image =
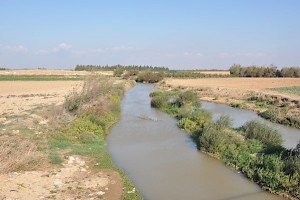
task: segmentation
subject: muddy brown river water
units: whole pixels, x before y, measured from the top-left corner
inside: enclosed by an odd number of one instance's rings
[[[251,182],[240,174],[226,166],[221,162],[210,157],[198,151],[195,145],[188,135],[177,128],[177,121],[166,114],[150,107],[150,101],[149,94],[153,89],[154,85],[138,84],[126,93],[122,101],[122,111],[120,120],[112,129],[107,139],[108,149],[114,161],[128,176],[134,183],[145,199],[152,200],[217,200],[274,200],[285,199],[278,196],[274,195],[262,190],[259,186]]]

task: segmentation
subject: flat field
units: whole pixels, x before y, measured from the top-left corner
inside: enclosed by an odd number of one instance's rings
[[[83,71],[65,70],[52,70],[44,69],[46,70],[38,69],[34,69],[30,70],[0,70],[0,75],[15,76],[84,76],[92,74],[112,75],[113,75],[113,72],[111,71],[103,71],[91,72]]]
[[[263,90],[268,88],[287,87],[296,86],[300,86],[300,79],[298,78],[205,78],[201,79],[166,79],[165,82],[173,86],[179,86],[179,85],[191,87],[202,87],[223,88],[233,89],[250,90]]]
[[[12,115],[21,114],[23,111],[31,109],[37,106],[42,105],[58,104],[63,102],[65,97],[68,93],[74,89],[78,89],[82,85],[83,81],[0,81],[0,115],[7,114]]]
[[[214,74],[219,75],[230,75],[230,71],[200,71],[198,73],[207,74],[216,75]]]

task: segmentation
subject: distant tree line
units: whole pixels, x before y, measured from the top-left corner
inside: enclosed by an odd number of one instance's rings
[[[300,76],[300,67],[287,67],[280,69],[282,70],[277,69],[277,67],[273,65],[267,66],[248,66],[242,67],[242,66],[238,64],[234,64],[229,70],[230,70],[230,74],[233,76],[240,77],[295,77],[299,78]]]
[[[165,77],[172,78],[218,78],[229,77],[229,75],[223,74],[207,74],[199,72],[195,70],[196,71],[190,70],[192,71],[172,70],[171,70],[166,73],[165,72]]]
[[[162,71],[140,70],[142,71],[136,70],[124,70],[124,68],[118,68],[114,70],[114,76],[119,77],[121,77],[125,79],[132,79],[137,81],[138,82],[146,82],[153,83],[161,81],[164,77],[169,78],[210,78],[215,77],[213,78],[226,77],[230,77],[230,75],[222,74],[210,74],[200,73],[196,71],[184,71],[176,70]]]
[[[99,65],[78,65],[75,67],[75,71],[114,71],[117,69],[120,71],[125,71],[125,70],[129,71],[136,70],[140,71],[144,70],[153,71],[166,71],[170,70],[166,67],[161,67],[145,65],[121,65],[117,64],[119,65],[113,65],[111,66],[107,65],[103,66]]]
[[[8,70],[6,68],[0,67],[0,70]]]

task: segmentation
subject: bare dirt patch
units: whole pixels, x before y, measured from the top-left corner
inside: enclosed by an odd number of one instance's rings
[[[43,171],[31,171],[19,173],[15,172],[7,174],[0,175],[0,199],[76,199],[111,199],[116,200],[121,198],[122,192],[122,181],[120,176],[118,173],[111,170],[93,170],[89,168],[89,163],[79,156],[69,156],[65,161],[61,168]]]

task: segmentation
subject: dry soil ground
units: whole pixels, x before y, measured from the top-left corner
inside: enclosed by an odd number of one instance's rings
[[[82,81],[0,81],[0,115],[8,114],[11,115],[22,114],[23,111],[31,109],[37,106],[55,104],[62,103],[64,99],[68,92],[74,89],[78,89],[82,85]]]
[[[81,158],[77,156],[69,156],[65,161],[62,167],[54,169],[49,169],[41,171],[14,172],[7,174],[0,174],[0,199],[6,200],[11,199],[11,200],[22,199],[28,200],[45,199],[59,199],[63,200],[70,199],[120,199],[122,192],[122,181],[120,176],[118,173],[111,170],[92,170],[88,168],[88,164]]]
[[[113,72],[111,71],[93,72],[82,71],[64,70],[45,70],[33,69],[31,70],[0,70],[0,75],[21,76],[19,75],[26,76],[32,75],[47,76],[70,76],[83,75],[98,74],[109,75],[113,75]]]
[[[259,92],[263,93],[274,94],[291,97],[292,98],[299,99],[299,96],[294,95],[284,94],[268,90],[268,88],[286,87],[295,86],[300,86],[300,78],[204,78],[202,79],[165,79],[166,84],[175,87],[188,87],[203,91],[207,90],[207,97],[212,95],[216,95],[222,97],[226,97],[226,96],[234,98],[241,98],[246,94],[250,92]]]
[[[66,158],[63,165],[59,168],[52,165],[43,163],[34,169],[27,169],[23,161],[28,156],[37,156],[36,143],[47,143],[46,136],[49,124],[44,111],[51,110],[52,105],[62,104],[65,96],[74,89],[81,89],[82,81],[5,81],[0,82],[0,200],[5,199],[91,199],[120,199],[122,192],[122,182],[119,174],[111,170],[97,170],[89,168],[89,162],[88,158],[73,156]],[[15,149],[22,148],[22,152],[16,151],[9,152],[13,144]]]

